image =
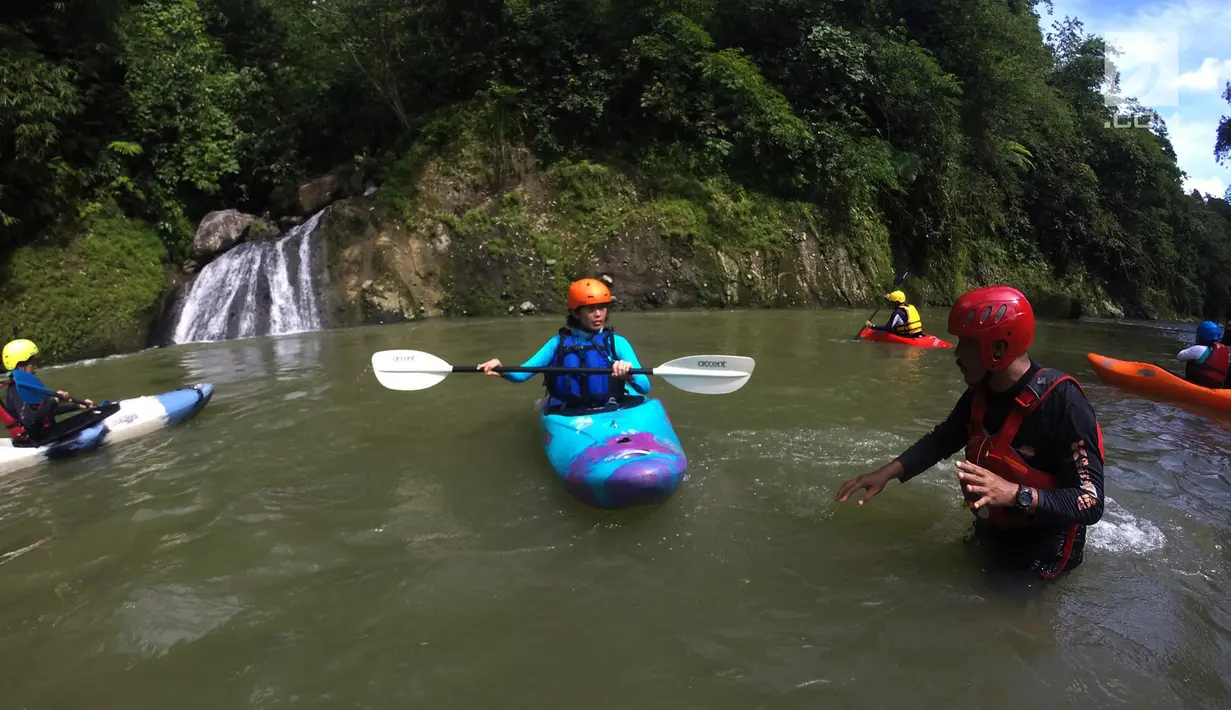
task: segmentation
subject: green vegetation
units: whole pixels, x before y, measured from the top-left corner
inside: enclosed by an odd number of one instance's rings
[[[0,333],[29,338],[37,342],[45,359],[55,361],[103,355],[142,347],[166,280],[162,262],[167,252],[154,229],[119,214],[114,205],[106,205],[87,218],[49,230],[43,238],[13,250],[4,263],[0,288]]]
[[[838,2],[834,0],[491,0],[482,3],[424,0],[65,0],[20,4],[0,25],[7,52],[0,55],[0,248],[16,266],[20,248],[40,249],[60,215],[87,213],[109,202],[155,230],[171,263],[183,257],[195,223],[206,211],[230,205],[257,214],[274,205],[278,187],[347,164],[375,165],[383,184],[381,194],[410,226],[445,220],[460,237],[506,263],[529,247],[551,263],[559,283],[573,277],[593,244],[629,232],[729,251],[781,252],[801,230],[847,251],[868,275],[910,266],[913,294],[940,305],[971,285],[1006,279],[1034,295],[1062,292],[1092,299],[1101,293],[1135,313],[1222,316],[1231,304],[1231,214],[1226,201],[1185,194],[1163,120],[1130,100],[1119,111],[1140,128],[1111,129],[1100,91],[1105,44],[1069,18],[1044,34],[1033,1],[986,0]],[[1225,121],[1209,144],[1222,157],[1231,155],[1231,121]],[[9,268],[5,293],[36,292],[21,270]],[[105,339],[73,315],[81,340]],[[445,182],[464,194],[443,200]]]

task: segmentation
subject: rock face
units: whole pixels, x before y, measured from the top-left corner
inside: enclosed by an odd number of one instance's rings
[[[1051,294],[1042,298],[1034,299],[1031,304],[1036,316],[1045,318],[1064,319],[1081,317],[1082,307],[1080,301],[1067,294]]]
[[[607,168],[584,163],[562,177],[541,172],[527,149],[507,146],[497,149],[472,143],[434,157],[416,168],[413,185],[384,185],[376,196],[354,196],[334,202],[323,214],[317,232],[318,261],[325,275],[328,328],[392,322],[443,315],[564,314],[564,294],[570,281],[585,276],[601,277],[613,287],[613,310],[656,308],[840,305],[871,302],[893,276],[886,233],[852,239],[828,231],[816,220],[788,220],[776,215],[761,232],[764,245],[747,243],[737,222],[718,229],[681,226],[673,205],[652,203]],[[684,216],[701,213],[696,205],[689,205]],[[593,186],[575,184],[582,179],[600,181]],[[344,187],[359,193],[357,184]]]
[[[364,324],[396,322],[413,319],[419,315],[440,315],[444,294],[440,291],[436,256],[431,253],[431,245],[410,239],[387,211],[378,209],[368,198],[354,198],[334,203],[323,215],[317,229],[318,263],[324,271],[326,286],[326,322],[335,327]]]
[[[786,253],[729,253],[710,245],[671,244],[652,228],[616,235],[581,259],[583,266],[574,274],[559,278],[559,259],[544,258],[532,240],[505,238],[499,225],[484,233],[459,233],[441,220],[407,229],[396,213],[365,198],[353,198],[334,203],[322,218],[318,233],[320,256],[328,285],[328,322],[334,327],[393,322],[442,315],[488,315],[500,313],[564,313],[564,289],[570,279],[588,274],[611,282],[616,311],[652,308],[837,305],[867,300],[876,294],[851,254],[817,234],[806,234]]]
[[[192,279],[192,274],[188,272],[177,274],[171,274],[168,282],[154,310],[154,315],[146,333],[146,347],[161,347],[173,343],[172,337],[179,315],[183,308],[183,298]]]
[[[697,183],[697,195],[650,196],[613,169],[583,161],[541,171],[527,149],[470,142],[402,171],[401,183],[365,190],[358,170],[340,170],[283,193],[281,220],[292,223],[324,207],[315,236],[316,263],[322,274],[324,328],[400,322],[433,316],[564,314],[567,285],[586,275],[611,284],[616,312],[655,308],[694,308],[848,306],[876,303],[894,274],[888,233],[876,225],[833,224],[819,209],[748,195],[737,187]],[[274,226],[228,209],[210,215],[199,230],[194,252],[215,254],[251,236],[254,225]],[[1041,315],[1065,318],[1103,309],[1065,294],[1039,294]],[[911,296],[919,304],[943,302],[948,295],[917,276]],[[171,318],[176,308],[169,301],[161,309]]]

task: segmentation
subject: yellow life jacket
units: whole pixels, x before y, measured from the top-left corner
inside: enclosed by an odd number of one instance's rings
[[[894,330],[895,334],[903,336],[911,336],[923,333],[922,323],[917,309],[912,305],[903,302],[900,307],[906,310],[906,323],[895,325]]]

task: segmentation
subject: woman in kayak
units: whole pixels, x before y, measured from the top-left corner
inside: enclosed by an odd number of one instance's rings
[[[5,399],[6,427],[12,431],[20,425],[29,437],[37,439],[39,434],[54,425],[56,416],[82,409],[93,408],[93,402],[85,399],[84,404],[69,403],[61,404],[61,400],[71,400],[67,392],[49,390],[34,373],[38,369],[37,356],[39,350],[36,344],[24,338],[6,343],[2,352],[3,365],[10,375],[6,383],[8,388]]]
[[[1196,344],[1185,349],[1177,354],[1177,360],[1186,363],[1184,377],[1189,382],[1213,389],[1224,389],[1231,363],[1231,348],[1219,342],[1222,332],[1215,322],[1207,320],[1201,323],[1196,329]]]
[[[955,463],[958,487],[973,515],[973,540],[985,544],[1014,577],[1023,573],[1030,579],[1052,580],[1082,563],[1086,528],[1100,521],[1104,506],[1104,454],[1102,433],[1094,411],[1075,378],[1034,362],[1027,352],[1035,330],[1034,313],[1025,296],[1009,286],[992,286],[965,293],[951,308],[947,330],[960,338],[954,353],[967,388],[945,420],[887,465],[844,482],[834,498],[841,503],[863,488],[867,491],[857,500],[860,506],[882,491],[891,479],[906,482],[965,447],[965,460]]]
[[[865,321],[865,327],[875,330],[888,332],[901,337],[911,338],[924,336],[920,315],[915,307],[907,302],[904,292],[899,289],[884,295],[887,301],[897,306],[884,326],[875,326],[869,321]]]
[[[542,346],[537,353],[523,363],[524,367],[564,367],[611,368],[611,375],[544,375],[548,398],[546,409],[593,409],[617,403],[629,396],[649,393],[651,386],[647,375],[630,375],[628,371],[641,366],[631,345],[606,324],[611,295],[607,286],[597,279],[586,278],[571,283],[567,297],[568,314],[565,326]],[[477,366],[489,375],[500,376],[512,382],[525,382],[535,373],[497,373],[492,370],[502,365],[500,359],[491,359]]]

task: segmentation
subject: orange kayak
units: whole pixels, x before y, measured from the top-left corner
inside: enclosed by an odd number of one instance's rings
[[[931,335],[925,335],[918,337],[908,338],[884,331],[875,330],[865,327],[859,334],[859,339],[880,342],[894,343],[917,347],[932,348],[949,348],[953,347],[952,343],[947,342]]]
[[[1097,374],[1105,382],[1167,402],[1183,403],[1205,407],[1217,411],[1231,413],[1231,389],[1215,390],[1190,383],[1160,367],[1146,363],[1119,360],[1089,352],[1086,357]]]

